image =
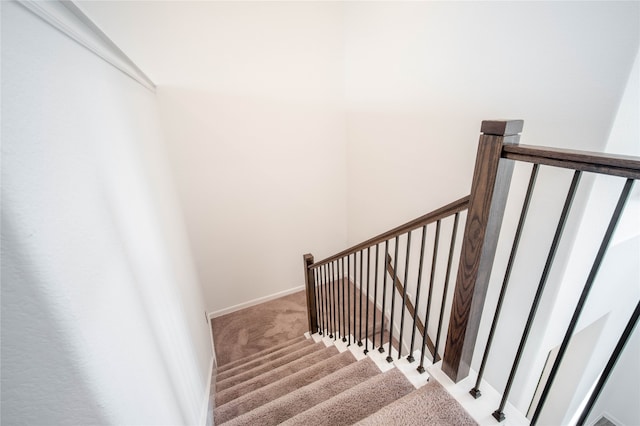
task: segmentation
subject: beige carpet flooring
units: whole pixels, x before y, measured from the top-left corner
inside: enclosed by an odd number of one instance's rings
[[[307,329],[306,305],[305,296],[302,292],[216,318],[212,322],[219,367],[214,378],[215,390],[212,400],[210,418],[215,424],[236,425],[353,425],[455,425],[470,426],[476,424],[461,406],[435,381],[417,390],[397,368],[383,373],[369,357],[358,362],[350,351],[340,353],[335,346],[304,338],[303,334]],[[364,336],[374,331],[370,321],[368,333],[365,318],[362,323],[351,321],[352,332]],[[369,314],[370,320],[374,312],[371,304]],[[353,289],[352,297],[358,293]],[[353,317],[353,307],[349,316]]]
[[[308,330],[308,323],[306,309],[306,299],[304,291],[283,297],[212,319],[212,328],[215,346],[217,363],[219,367],[224,365],[236,359],[251,355],[301,336]]]

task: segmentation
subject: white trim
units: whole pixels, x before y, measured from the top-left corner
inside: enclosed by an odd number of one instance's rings
[[[303,285],[269,295],[245,302],[226,308],[208,313],[209,319],[218,317],[224,315],[246,308],[253,306],[272,300],[295,293],[305,290],[304,284]]]
[[[84,47],[149,90],[155,92],[156,86],[122,50],[92,21],[74,1],[68,0],[34,1],[30,0],[16,0],[20,5],[80,45]]]
[[[203,426],[207,426],[207,420],[209,404],[212,379],[213,372],[215,359],[212,355],[211,359],[209,373],[207,383],[204,394],[204,399],[202,403],[201,410],[200,422],[199,424]]]

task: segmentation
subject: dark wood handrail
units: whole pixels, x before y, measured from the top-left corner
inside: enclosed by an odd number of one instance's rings
[[[464,210],[468,207],[470,196],[466,196],[462,198],[417,218],[363,242],[334,255],[320,261],[316,262],[309,266],[310,269],[316,268],[323,265],[357,252],[405,233],[437,221]]]
[[[592,172],[628,178],[640,179],[640,157],[564,149],[539,146],[523,145],[513,145],[505,144],[502,149],[501,157],[508,159],[583,171]]]

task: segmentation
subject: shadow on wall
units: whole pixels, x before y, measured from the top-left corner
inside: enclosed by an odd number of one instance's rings
[[[1,419],[3,424],[107,424],[108,420],[97,396],[93,394],[87,380],[80,369],[78,356],[72,352],[70,342],[58,320],[50,309],[44,293],[44,286],[40,278],[32,274],[32,259],[25,253],[8,217],[10,208],[3,201],[2,224],[2,294],[1,299],[2,339],[2,408]]]

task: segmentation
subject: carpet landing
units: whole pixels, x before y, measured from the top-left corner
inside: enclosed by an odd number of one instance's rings
[[[230,330],[218,331],[217,336],[225,335],[227,344],[221,346],[216,338],[216,352],[220,362],[215,379],[215,407],[212,421],[217,425],[351,425],[473,425],[477,424],[447,391],[434,380],[417,390],[396,367],[383,373],[371,358],[365,357],[358,362],[350,350],[341,353],[337,347],[302,337],[303,330],[298,330],[306,320],[304,299],[297,294],[221,317],[217,326],[227,326],[236,331],[241,331],[242,336],[232,338]],[[270,347],[264,335],[255,342],[245,336],[258,336],[262,331],[272,336]],[[299,332],[298,336],[291,335],[291,330]],[[212,325],[216,336],[216,320]],[[276,312],[284,306],[284,313]]]

